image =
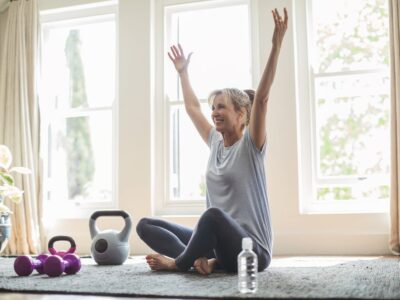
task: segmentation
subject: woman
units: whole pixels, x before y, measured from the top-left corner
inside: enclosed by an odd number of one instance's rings
[[[137,234],[157,253],[148,255],[146,260],[152,270],[178,270],[185,271],[193,267],[201,274],[210,274],[216,267],[232,272],[237,272],[237,256],[240,252],[242,238],[249,237],[253,240],[253,249],[258,257],[260,272],[269,266],[272,256],[272,234],[267,195],[264,162],[266,143],[266,116],[270,90],[275,75],[279,53],[288,23],[288,15],[285,7],[283,20],[276,9],[272,11],[275,27],[272,40],[273,46],[266,66],[255,94],[251,90],[225,89],[214,91],[209,98],[212,110],[212,117],[215,127],[211,125],[201,111],[200,104],[189,82],[188,69],[191,54],[186,58],[181,46],[172,46],[169,56],[180,76],[186,110],[200,135],[210,148],[210,156],[206,173],[207,195],[207,209],[200,218],[195,230],[158,219],[144,218],[137,224]]]

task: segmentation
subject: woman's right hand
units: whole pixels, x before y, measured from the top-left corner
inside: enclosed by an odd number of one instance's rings
[[[179,43],[177,48],[174,44],[174,46],[170,47],[172,54],[168,51],[168,55],[172,62],[173,62],[176,69],[178,73],[180,73],[186,70],[190,62],[190,58],[192,54],[191,52],[186,59],[184,53],[184,52],[180,44]]]

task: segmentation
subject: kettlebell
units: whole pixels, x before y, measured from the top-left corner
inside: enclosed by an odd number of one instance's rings
[[[73,238],[69,236],[65,236],[59,235],[60,236],[55,236],[50,239],[48,243],[48,249],[52,256],[53,255],[57,255],[61,257],[63,257],[68,254],[73,254],[76,250],[76,244]],[[54,247],[54,243],[58,241],[66,241],[70,243],[70,248],[66,251],[57,251]]]
[[[91,251],[93,259],[100,265],[120,265],[124,263],[128,256],[130,251],[129,242],[129,238],[132,227],[132,223],[130,215],[126,212],[122,210],[105,210],[101,211],[96,211],[91,215],[89,223],[90,234],[92,239]],[[99,230],[95,223],[97,218],[101,216],[119,216],[123,217],[125,221],[125,225],[121,232],[114,230],[109,230],[99,231]]]

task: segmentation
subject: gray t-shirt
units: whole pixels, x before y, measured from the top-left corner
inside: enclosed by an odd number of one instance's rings
[[[272,256],[272,233],[267,193],[264,160],[266,149],[265,143],[260,151],[253,143],[248,130],[246,129],[242,138],[230,147],[224,147],[222,134],[213,127],[210,131],[208,139],[208,145],[210,148],[210,154],[206,173],[207,195],[206,193],[207,207],[215,207],[219,208],[225,212],[238,222],[258,244]]]

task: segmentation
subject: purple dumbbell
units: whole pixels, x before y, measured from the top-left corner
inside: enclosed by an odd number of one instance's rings
[[[40,254],[36,259],[29,256],[18,256],[14,262],[14,269],[16,273],[20,276],[26,276],[30,275],[33,271],[35,268],[39,274],[43,274],[44,272],[43,266],[49,255],[45,254]]]
[[[44,264],[44,273],[51,277],[60,276],[64,272],[67,274],[74,274],[79,271],[81,267],[81,263],[80,259],[77,255],[73,254],[66,254],[63,258],[59,256],[55,255],[51,256],[47,258]]]

